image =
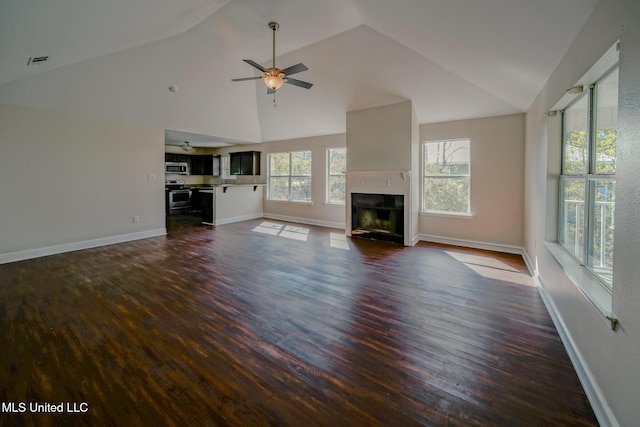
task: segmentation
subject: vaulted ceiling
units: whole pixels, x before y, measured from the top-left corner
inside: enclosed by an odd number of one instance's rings
[[[159,0],[38,0],[24,1],[0,0],[0,102],[149,124],[165,128],[169,139],[191,138],[198,145],[268,141],[345,132],[346,111],[412,100],[420,124],[521,112],[526,111],[596,6],[597,0]],[[294,77],[315,84],[310,90],[288,85],[269,96],[262,81],[231,82],[232,78],[260,75],[258,71],[241,60],[250,59],[270,67],[272,46],[269,20],[281,23],[276,35],[276,64],[280,69],[301,62],[310,69]],[[33,63],[30,58],[49,56],[46,62]]]

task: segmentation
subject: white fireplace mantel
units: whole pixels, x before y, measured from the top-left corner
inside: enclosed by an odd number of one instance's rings
[[[346,173],[346,180],[347,192],[363,192],[361,191],[350,191],[355,188],[362,189],[373,189],[377,188],[383,190],[393,189],[403,191],[410,188],[411,179],[411,171],[350,171]],[[402,193],[386,193],[389,194],[404,194]],[[370,193],[373,191],[366,191],[365,192]]]

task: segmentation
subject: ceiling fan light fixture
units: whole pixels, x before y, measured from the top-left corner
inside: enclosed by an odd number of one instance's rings
[[[282,87],[286,80],[283,73],[277,70],[273,70],[265,73],[265,74],[262,78],[263,81],[268,88],[272,90],[276,90]]]
[[[272,48],[272,66],[268,69],[253,60],[247,59],[242,60],[262,72],[261,76],[248,77],[242,78],[230,79],[234,81],[256,80],[261,79],[268,89],[266,94],[272,94],[286,83],[307,89],[311,88],[314,84],[288,77],[291,75],[299,73],[309,69],[303,64],[299,63],[283,69],[277,68],[275,64],[275,31],[279,28],[279,24],[275,22],[270,22],[268,27],[272,29],[273,41]]]

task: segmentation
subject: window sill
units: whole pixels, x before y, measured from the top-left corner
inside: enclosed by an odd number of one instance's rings
[[[322,203],[326,206],[333,207],[338,207],[343,208],[345,207],[345,203],[327,202]]]
[[[286,200],[272,199],[265,199],[265,201],[273,203],[290,204],[310,205],[313,205],[313,202],[305,201]]]
[[[545,241],[545,246],[556,260],[572,282],[575,284],[585,297],[590,302],[600,311],[602,315],[608,318],[612,317],[612,295],[610,290],[608,289],[571,255],[563,248],[561,244],[554,242]]]
[[[424,216],[428,216],[443,217],[461,219],[473,219],[473,214],[460,213],[448,212],[426,211],[420,211],[419,215]]]

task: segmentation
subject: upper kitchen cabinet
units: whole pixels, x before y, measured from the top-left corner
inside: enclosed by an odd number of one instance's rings
[[[176,162],[185,163],[189,162],[189,158],[190,156],[183,154],[165,153],[165,162]]]
[[[204,175],[204,161],[203,156],[199,155],[189,155],[189,171],[190,175]]]
[[[230,153],[230,175],[260,175],[260,151],[246,151],[244,152],[240,152]]]
[[[189,155],[190,161],[190,175],[197,175],[220,176],[220,156],[216,155]]]

